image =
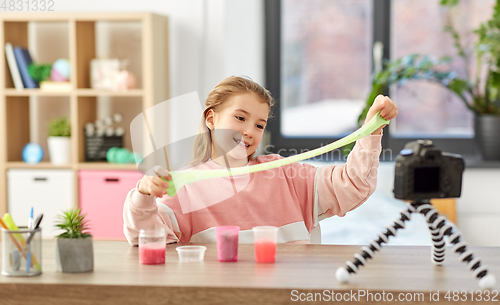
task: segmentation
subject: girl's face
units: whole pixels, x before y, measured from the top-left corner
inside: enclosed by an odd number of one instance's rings
[[[233,96],[226,101],[227,105],[219,112],[210,111],[207,115],[206,123],[209,128],[214,131],[213,136],[215,143],[229,156],[235,159],[245,159],[250,155],[255,152],[262,138],[264,129],[267,123],[269,108],[268,104],[259,100],[255,94],[251,93],[244,93]]]

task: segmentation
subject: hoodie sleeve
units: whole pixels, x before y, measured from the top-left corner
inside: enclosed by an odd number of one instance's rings
[[[319,169],[317,175],[317,192],[318,196],[317,209],[322,218],[335,215],[343,217],[347,212],[356,208],[366,201],[376,188],[379,162],[379,156],[381,152],[381,141],[382,135],[370,135],[357,141],[345,164],[341,165],[324,166]]]
[[[159,208],[158,204],[165,205],[162,203],[156,203],[156,197],[149,195],[144,195],[138,191],[137,186],[129,192],[125,200],[123,212],[124,226],[124,233],[126,238],[131,245],[134,246],[138,245],[139,232],[141,229],[160,228],[164,229],[167,243],[177,242],[179,239],[174,231],[176,222],[172,213],[168,213],[169,208]],[[173,216],[174,218],[174,224],[171,218]]]

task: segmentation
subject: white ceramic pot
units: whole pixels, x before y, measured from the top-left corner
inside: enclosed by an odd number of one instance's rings
[[[49,152],[50,160],[52,164],[66,164],[70,163],[70,150],[71,142],[70,137],[48,137],[48,148]]]

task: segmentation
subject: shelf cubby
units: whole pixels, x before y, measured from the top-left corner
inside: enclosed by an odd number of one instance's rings
[[[121,127],[126,131],[123,140],[123,144],[125,148],[132,150],[131,140],[129,135],[130,123],[134,118],[142,112],[142,99],[139,97],[131,97],[101,96],[97,97],[93,96],[78,96],[78,117],[76,131],[78,134],[78,162],[85,162],[85,152],[84,148],[85,139],[84,128],[87,123],[93,123],[97,120],[120,112],[123,116],[123,121],[112,125],[113,128]]]
[[[91,89],[91,70],[90,65],[92,60],[96,58],[101,59],[115,58],[128,61],[127,70],[133,73],[136,79],[136,88],[142,88],[142,27],[141,22],[135,21],[77,21],[75,25],[76,53],[76,76],[78,89]]]
[[[48,124],[51,119],[62,117],[70,118],[70,98],[63,96],[6,96],[6,112],[9,114],[6,118],[7,134],[7,162],[22,162],[22,151],[25,145],[30,142],[36,142],[44,149],[44,156],[42,161],[49,161],[47,144],[48,132]]]
[[[24,48],[28,48],[28,21],[7,21],[3,23],[3,39],[1,47],[2,51],[2,54],[4,54],[4,49],[5,43],[10,42],[14,46],[18,46]],[[10,67],[7,63],[7,58],[6,60],[5,54],[2,59],[4,68],[4,73],[3,77],[5,81],[2,85],[6,88],[14,88],[14,84],[11,75]]]
[[[19,47],[28,49],[34,62],[39,63],[45,63],[50,64],[61,58],[70,59],[69,48],[69,31],[70,25],[69,21],[8,21],[3,23],[4,27],[3,32],[4,39],[2,49],[6,43],[11,43],[13,47]],[[11,72],[4,55],[5,73],[5,89],[14,89],[14,84],[11,77]],[[35,89],[26,89],[22,91],[37,90]]]

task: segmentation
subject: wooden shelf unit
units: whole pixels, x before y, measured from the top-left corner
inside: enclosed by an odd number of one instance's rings
[[[9,169],[13,168],[26,169],[69,169],[73,168],[71,164],[59,165],[55,165],[49,162],[45,161],[44,161],[37,164],[30,164],[23,162],[7,162],[6,164],[6,168]]]
[[[7,178],[6,171],[13,168],[38,169],[73,169],[75,176],[75,205],[78,205],[78,170],[83,169],[108,170],[136,170],[135,164],[111,164],[104,162],[85,162],[84,149],[84,125],[99,118],[98,106],[102,98],[110,99],[129,114],[125,116],[126,131],[125,136],[130,138],[128,126],[134,117],[149,108],[168,99],[168,27],[167,17],[151,13],[10,13],[0,15],[0,185],[0,216],[7,212]],[[66,57],[71,62],[71,72],[70,81],[74,89],[66,92],[50,92],[37,89],[24,89],[19,91],[15,89],[5,54],[5,43],[9,42],[14,46],[26,47],[31,51],[41,45],[42,41],[30,46],[30,26],[36,27],[41,24],[51,24],[60,25],[68,37],[63,38],[69,44],[59,46],[68,50]],[[140,26],[140,41],[137,47],[141,63],[136,63],[138,80],[137,89],[119,92],[92,89],[90,85],[90,61],[97,57],[97,39],[99,24],[106,23],[131,23]],[[66,165],[52,165],[44,156],[44,161],[34,165],[23,163],[21,153],[23,148],[31,139],[30,126],[33,122],[30,118],[32,99],[36,100],[38,110],[48,112],[48,116],[64,112],[70,119],[72,125],[71,150],[71,163]],[[40,138],[38,142],[42,147],[46,144],[47,138]],[[125,147],[132,149],[129,139],[124,139]],[[46,127],[48,119],[38,124]],[[49,155],[46,149],[43,154]],[[58,45],[50,47],[57,49]],[[167,118],[169,113],[164,113]],[[37,58],[32,59],[38,62]]]

